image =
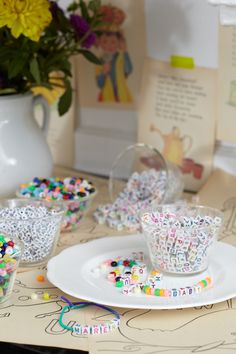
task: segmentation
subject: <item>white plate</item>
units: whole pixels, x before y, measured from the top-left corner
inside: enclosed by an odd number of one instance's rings
[[[143,251],[148,260],[148,252],[142,235],[132,235],[130,236],[106,237],[88,242],[84,244],[79,244],[66,249],[49,261],[47,274],[49,281],[64,292],[76,298],[82,299],[106,305],[115,306],[124,308],[165,309],[170,309],[183,308],[206,305],[220,302],[236,296],[236,282],[234,281],[236,265],[236,248],[230,245],[221,242],[217,242],[212,251],[210,256],[209,267],[204,273],[193,276],[164,276],[167,286],[173,287],[190,286],[210,275],[213,279],[213,284],[212,288],[207,289],[199,294],[180,297],[164,297],[148,296],[144,294],[131,296],[123,295],[120,290],[115,287],[113,283],[109,283],[103,274],[95,274],[94,269],[100,265],[103,260],[120,256],[128,256],[135,252]]]

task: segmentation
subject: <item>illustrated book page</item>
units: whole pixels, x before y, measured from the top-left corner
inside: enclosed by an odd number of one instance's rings
[[[235,127],[236,107],[236,27],[228,27],[220,26],[219,49],[219,70],[218,93],[218,116],[217,135],[217,139],[225,141],[236,142],[235,129],[232,128]]]
[[[101,65],[95,65],[90,63],[80,56],[78,60],[77,72],[79,105],[83,107],[90,107],[118,109],[133,109],[137,106],[143,61],[145,53],[145,36],[144,13],[144,7],[143,0],[136,0],[135,2],[131,0],[116,0],[111,4],[104,6],[104,12],[108,22],[101,30],[97,38],[96,46],[94,53],[101,60]]]
[[[215,138],[216,102],[216,70],[211,69],[197,68],[192,69],[174,68],[168,63],[154,60],[147,58],[145,62],[142,85],[139,112],[138,138],[139,142],[150,144],[159,150],[165,159],[177,165],[181,168],[184,177],[186,190],[197,191],[204,183],[208,177],[211,171]]]

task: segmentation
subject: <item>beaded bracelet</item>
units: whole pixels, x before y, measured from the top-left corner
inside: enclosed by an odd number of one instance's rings
[[[60,326],[64,329],[69,330],[76,333],[77,334],[85,335],[94,334],[103,334],[107,333],[112,330],[119,327],[120,321],[120,316],[118,312],[106,306],[90,302],[77,302],[73,303],[71,302],[66,298],[62,296],[61,299],[68,303],[68,305],[63,308],[60,314],[59,321]],[[79,309],[88,306],[95,306],[105,310],[115,315],[115,318],[108,322],[109,323],[104,323],[97,325],[85,325],[83,326],[76,322],[72,328],[72,326],[68,326],[63,323],[63,319],[64,313],[68,310]]]

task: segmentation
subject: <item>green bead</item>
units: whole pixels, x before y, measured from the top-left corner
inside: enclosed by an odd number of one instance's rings
[[[116,283],[116,287],[119,288],[123,287],[123,282],[121,281],[117,281]]]
[[[147,285],[146,284],[143,288],[143,292],[146,293],[146,290],[150,287]]]
[[[7,289],[9,285],[9,282],[5,282],[5,284],[3,286],[4,289]]]
[[[5,243],[5,237],[2,235],[0,235],[0,242]]]
[[[160,290],[158,287],[156,290],[155,288],[154,295],[156,296],[160,296]]]
[[[136,265],[136,261],[130,261],[129,266],[132,267],[132,266]]]
[[[0,268],[5,268],[6,267],[6,263],[5,262],[1,262],[0,264]]]
[[[208,284],[206,280],[202,280],[201,282],[203,283],[204,287],[207,287]]]

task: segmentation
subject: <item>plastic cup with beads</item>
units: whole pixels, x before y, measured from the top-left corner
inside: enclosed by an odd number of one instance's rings
[[[0,232],[0,249],[1,247],[0,256],[1,254],[0,261],[0,304],[4,302],[10,298],[14,285],[16,275],[19,264],[22,256],[23,248],[23,244],[18,238],[12,237],[5,233]]]
[[[109,185],[110,203],[105,205],[98,206],[97,210],[95,211],[94,216],[98,223],[102,224],[106,224],[110,227],[119,230],[127,229],[132,232],[142,231],[139,217],[140,211],[147,208],[151,205],[158,205],[164,203],[172,203],[179,199],[183,191],[184,186],[181,172],[178,167],[166,161],[156,148],[146,144],[135,144],[128,147],[117,156],[111,168],[109,178]]]
[[[62,231],[72,231],[77,229],[82,220],[89,208],[93,199],[97,192],[92,182],[80,177],[65,177],[67,178],[53,177],[49,178],[35,177],[33,180],[23,184],[19,187],[16,193],[17,197],[42,200],[55,203],[56,202],[62,204],[65,208],[65,212],[61,228]]]
[[[60,232],[60,228],[65,210],[63,206],[59,204],[55,204],[44,201],[20,199],[8,199],[0,201],[0,232],[8,235],[11,237],[19,239],[23,244],[23,250],[20,261],[20,266],[27,267],[31,267],[46,264],[49,259],[53,254],[56,248],[58,239]]]
[[[199,273],[206,270],[208,266],[210,253],[214,244],[217,240],[223,221],[223,214],[220,210],[206,206],[187,204],[177,205],[173,204],[161,205],[149,210],[143,211],[140,216],[143,233],[149,252],[151,262],[154,268],[159,269],[164,272],[181,275],[186,275]]]

